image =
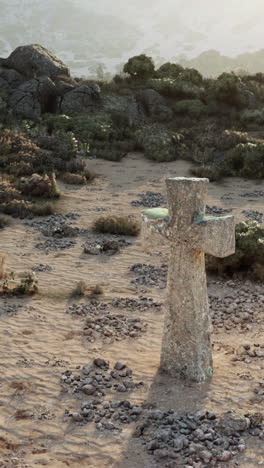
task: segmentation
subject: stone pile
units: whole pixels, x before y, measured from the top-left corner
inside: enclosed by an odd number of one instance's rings
[[[108,256],[113,255],[119,252],[121,248],[130,246],[132,242],[125,239],[107,239],[95,238],[97,239],[90,240],[85,243],[83,247],[84,247],[84,253],[92,255],[97,255],[101,254],[110,255]]]
[[[3,302],[5,303],[0,304],[0,315],[9,315],[11,316],[16,314],[21,310],[23,306],[19,304],[10,304],[7,302]]]
[[[260,320],[258,316],[264,309],[264,296],[253,290],[249,287],[239,290],[239,295],[238,296],[237,291],[231,292],[223,298],[215,296],[209,295],[210,313],[215,330],[220,329],[230,330],[234,328],[244,331],[250,330],[252,325],[251,324]],[[239,288],[239,283],[231,283]]]
[[[209,207],[211,206],[206,205],[206,214],[214,216],[221,216],[232,212],[232,209],[226,209],[219,207],[215,206]]]
[[[188,413],[180,417],[172,410],[164,412],[156,409],[152,409],[144,412],[144,419],[136,429],[136,435],[142,438],[148,452],[154,456],[162,465],[168,468],[177,468],[181,466],[190,468],[195,466],[200,468],[222,466],[221,462],[226,462],[230,460],[237,454],[245,450],[245,440],[242,438],[252,431],[254,424],[250,417],[241,416],[233,412],[228,412],[218,418],[215,413],[204,411],[199,411],[195,413]],[[250,435],[258,435],[262,437],[263,431],[262,425],[257,423],[257,427],[259,431]]]
[[[162,194],[157,192],[148,191],[145,193],[140,193],[136,195],[141,199],[139,200],[132,200],[131,205],[136,207],[141,206],[152,208],[163,206],[165,206],[167,202],[166,201],[166,200]]]
[[[263,221],[263,213],[255,210],[243,210],[242,213],[245,217],[251,221],[255,221],[261,224]]]
[[[109,312],[109,304],[93,300],[85,304],[73,304],[68,308],[67,312],[73,315],[85,316],[86,318],[84,325],[83,333],[89,342],[94,342],[98,339],[102,339],[104,343],[109,343],[115,341],[120,341],[127,338],[139,338],[147,329],[147,324],[137,317],[128,317],[123,314],[113,313]]]
[[[84,401],[81,406],[80,412],[75,412],[65,411],[65,416],[70,417],[72,421],[85,424],[93,421],[97,430],[104,431],[102,430],[122,431],[122,425],[137,421],[143,411],[141,407],[134,404],[127,400],[106,400],[106,394],[117,397],[121,393],[127,393],[143,386],[143,382],[134,383],[132,370],[128,368],[125,362],[121,360],[117,361],[111,371],[109,361],[97,357],[93,362],[94,363],[83,366],[81,375],[73,375],[72,371],[68,370],[63,373],[61,379],[61,383],[64,390],[73,393],[79,393],[91,398],[90,401]]]
[[[239,194],[242,197],[250,197],[254,198],[263,197],[264,195],[264,191],[262,190],[253,190],[255,191],[247,192],[243,192]]]
[[[112,306],[116,308],[125,309],[131,311],[135,311],[137,310],[143,312],[150,309],[160,310],[162,306],[162,304],[153,300],[153,298],[144,296],[139,296],[139,298],[138,299],[134,298],[124,298],[116,297],[112,299]]]
[[[242,345],[236,350],[235,355],[232,360],[235,361],[242,361],[248,364],[252,362],[252,359],[258,360],[259,359],[264,359],[264,343],[260,344],[256,343],[252,345],[248,343]]]
[[[142,286],[154,286],[158,287],[162,289],[166,288],[167,278],[168,267],[165,263],[159,266],[155,266],[150,264],[144,264],[138,263],[133,265],[129,270],[138,276],[130,282]]]

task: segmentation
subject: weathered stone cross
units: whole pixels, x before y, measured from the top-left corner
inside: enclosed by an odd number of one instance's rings
[[[161,355],[161,369],[173,376],[196,382],[202,382],[212,375],[212,355],[210,337],[210,324],[205,267],[205,253],[218,257],[224,257],[235,253],[235,225],[233,216],[217,217],[209,217],[205,215],[205,203],[209,180],[194,178],[170,178],[166,180],[169,211],[164,209],[144,210],[143,215],[149,232],[163,234],[170,242],[170,256],[167,292],[167,304]]]

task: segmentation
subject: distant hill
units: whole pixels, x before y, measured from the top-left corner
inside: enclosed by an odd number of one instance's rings
[[[7,56],[16,46],[31,43],[39,43],[51,50],[69,65],[74,75],[104,75],[107,71],[114,73],[121,69],[122,65],[129,57],[143,52],[153,56],[158,65],[169,60],[198,68],[204,75],[216,75],[225,70],[238,70],[243,69],[249,72],[264,71],[264,37],[262,20],[264,13],[263,0],[248,2],[240,0],[223,0],[219,3],[207,0],[143,0],[115,2],[109,0],[35,0],[1,0],[2,14],[0,20],[0,56]]]

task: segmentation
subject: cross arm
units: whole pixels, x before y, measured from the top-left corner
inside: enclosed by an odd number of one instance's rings
[[[192,248],[202,251],[213,256],[223,258],[232,254],[235,252],[235,222],[233,216],[213,217],[206,216],[202,214],[197,216],[192,225]]]

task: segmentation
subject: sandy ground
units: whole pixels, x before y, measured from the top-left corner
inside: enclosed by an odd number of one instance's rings
[[[83,280],[89,285],[102,284],[104,289],[104,300],[109,300],[113,297],[137,297],[142,290],[131,283],[130,267],[137,262],[159,264],[167,260],[167,246],[149,248],[142,235],[129,247],[122,250],[120,254],[105,258],[83,254],[82,246],[84,239],[79,236],[75,246],[68,250],[46,254],[33,247],[42,234],[16,220],[13,225],[1,231],[1,251],[8,255],[8,270],[19,272],[28,270],[41,263],[51,265],[52,271],[38,273],[40,293],[33,297],[25,299],[7,299],[8,303],[23,304],[21,310],[14,316],[1,315],[0,326],[1,345],[0,404],[0,467],[34,467],[46,465],[51,467],[148,468],[156,466],[152,457],[148,456],[139,441],[131,436],[134,428],[131,424],[119,435],[93,430],[91,425],[83,426],[63,421],[65,409],[79,409],[80,399],[61,392],[60,377],[63,371],[84,365],[99,356],[114,362],[118,359],[124,359],[134,371],[135,380],[144,380],[144,390],[136,391],[128,397],[136,402],[148,401],[157,403],[161,409],[172,407],[182,412],[205,408],[221,413],[231,408],[243,412],[263,410],[263,403],[252,403],[253,390],[259,380],[263,379],[264,360],[247,365],[242,362],[232,362],[229,347],[237,347],[242,343],[263,341],[264,321],[264,310],[260,324],[254,324],[250,331],[242,334],[237,331],[222,333],[213,336],[214,346],[214,376],[209,383],[201,385],[185,385],[158,375],[158,371],[163,319],[163,313],[148,311],[140,316],[148,325],[148,332],[137,340],[130,338],[126,340],[107,345],[100,342],[88,343],[82,333],[82,320],[64,312],[71,302],[70,293],[77,282]],[[148,190],[165,192],[164,179],[168,176],[189,176],[189,163],[180,160],[172,163],[155,164],[136,154],[131,154],[120,163],[97,160],[90,160],[87,164],[101,176],[92,185],[85,187],[61,187],[65,194],[58,202],[58,212],[74,212],[82,215],[75,225],[86,229],[90,228],[95,218],[101,214],[95,209],[105,207],[108,213],[133,214],[140,218],[140,207],[131,207],[130,202],[138,198],[137,194]],[[211,183],[209,189],[208,205],[232,209],[237,221],[245,220],[241,210],[252,210],[263,211],[263,198],[251,199],[241,197],[239,193],[264,188],[255,182],[231,177],[220,183]],[[264,464],[264,449],[260,441],[250,438],[246,452],[237,458],[238,466],[251,468]],[[165,291],[157,288],[144,288],[145,294],[163,302]],[[15,414],[19,410],[30,409],[33,415],[28,419],[16,419]],[[209,292],[223,289],[223,285],[209,279]],[[248,372],[251,378],[244,380],[240,376]],[[5,301],[0,298],[0,311]]]

